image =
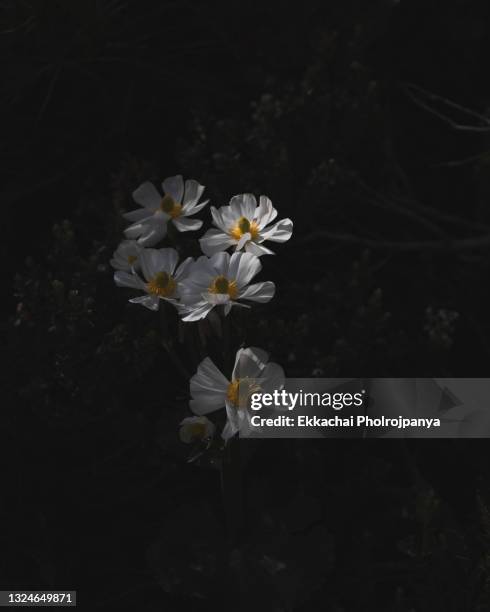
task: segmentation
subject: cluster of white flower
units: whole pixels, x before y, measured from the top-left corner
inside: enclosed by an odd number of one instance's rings
[[[265,242],[285,242],[292,236],[293,222],[288,218],[273,223],[278,213],[269,198],[260,195],[259,204],[252,194],[242,194],[232,197],[229,204],[218,209],[210,206],[213,223],[216,227],[208,230],[199,240],[203,255],[198,258],[180,258],[178,250],[172,247],[154,248],[168,236],[170,223],[177,232],[199,230],[203,224],[201,220],[190,218],[206,206],[208,200],[200,201],[205,187],[192,179],[184,181],[180,174],[163,180],[161,194],[151,182],[145,182],[133,192],[133,198],[140,208],[123,215],[131,224],[125,231],[126,238],[115,251],[110,263],[115,269],[114,279],[117,286],[133,288],[143,294],[128,300],[154,311],[158,310],[162,300],[174,305],[183,321],[189,322],[202,320],[217,306],[225,317],[233,306],[251,307],[245,302],[267,303],[274,297],[275,285],[270,281],[250,283],[262,268],[259,257],[274,253],[265,246]],[[201,363],[196,374],[191,380],[191,409],[197,416],[184,419],[181,425],[181,439],[186,442],[207,439],[214,435],[215,426],[203,415],[225,407],[228,420],[221,436],[226,440],[238,431],[245,433],[249,427],[248,412],[240,409],[244,386],[252,388],[254,379],[260,377],[262,389],[268,381],[278,389],[285,377],[279,365],[267,362],[267,354],[259,348],[247,348],[238,350],[231,381],[227,380],[208,357]]]

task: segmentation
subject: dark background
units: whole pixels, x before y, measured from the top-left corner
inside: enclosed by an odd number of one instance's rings
[[[114,286],[109,260],[125,228],[120,213],[133,207],[130,193],[142,182],[181,173],[203,182],[214,205],[223,205],[237,192],[267,193],[282,216],[294,219],[294,238],[264,260],[262,278],[276,281],[278,294],[270,304],[252,309],[245,343],[266,348],[291,376],[487,376],[489,356],[490,178],[489,131],[456,129],[449,121],[479,128],[486,123],[439,99],[422,98],[434,112],[423,108],[408,94],[422,88],[485,116],[490,102],[490,27],[488,1],[336,0],[329,2],[132,2],[125,0],[53,2],[6,1],[1,8],[2,257],[5,287],[2,349],[6,365],[0,428],[2,460],[0,585],[4,588],[77,588],[82,609],[201,610],[241,609],[416,612],[440,609],[458,612],[490,609],[488,442],[484,441],[257,441],[242,445],[243,543],[230,552],[218,470],[208,456],[188,464],[189,449],[178,441],[178,423],[187,413],[187,382],[160,347],[155,315],[128,303],[129,293]],[[196,369],[197,356],[176,343],[175,348],[191,373]]]

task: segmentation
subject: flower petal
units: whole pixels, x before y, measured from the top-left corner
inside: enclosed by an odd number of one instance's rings
[[[285,242],[290,239],[293,229],[293,223],[291,219],[287,218],[279,221],[275,224],[261,233],[264,240],[269,240],[280,243]]]
[[[127,238],[134,239],[138,239],[138,244],[145,247],[151,247],[156,245],[166,235],[167,229],[167,216],[158,214],[156,214],[138,223],[136,223],[128,227],[124,232]]]
[[[127,287],[141,290],[145,290],[145,284],[142,280],[137,274],[133,274],[123,271],[116,271],[114,274],[114,280],[116,285],[120,287]]]
[[[147,181],[141,185],[133,192],[132,196],[135,202],[148,209],[153,210],[159,208],[162,197],[161,196],[154,185],[151,182]]]
[[[233,218],[231,218],[230,207],[228,206],[224,206],[217,210],[213,205],[210,208],[213,221],[214,225],[220,229],[225,233],[227,233],[229,229],[229,226],[233,225]]]
[[[177,251],[172,248],[163,248],[161,249],[144,249],[140,257],[142,270],[146,280],[150,280],[152,278],[158,273],[164,271],[170,274],[173,274],[178,262],[179,257]]]
[[[237,352],[232,377],[234,379],[249,377],[250,378],[258,378],[262,376],[262,373],[267,364],[269,355],[266,351],[257,347],[240,348]]]
[[[259,205],[256,214],[256,218],[258,222],[259,229],[262,229],[276,218],[277,214],[277,210],[273,206],[271,200],[265,196],[260,196]]]
[[[229,276],[235,279],[239,289],[247,285],[254,276],[259,273],[262,267],[259,259],[254,255],[250,253],[245,253],[237,252],[232,254],[229,265]]]
[[[242,249],[251,239],[252,238],[251,234],[248,232],[241,236],[236,246],[236,250],[238,251]]]
[[[269,280],[265,282],[257,283],[249,286],[239,295],[239,299],[245,299],[257,302],[264,303],[268,302],[274,297],[275,291],[275,284]]]
[[[205,186],[199,184],[196,180],[192,179],[185,180],[185,190],[182,203],[185,208],[187,206],[192,207],[196,205],[205,189]]]
[[[275,390],[279,390],[283,389],[285,382],[285,374],[283,368],[278,364],[270,361],[262,371],[260,375],[261,381],[260,383],[261,387],[261,392],[266,393],[271,393]]]
[[[251,221],[254,217],[257,206],[257,202],[255,196],[252,194],[244,194],[242,204],[242,215]]]
[[[203,298],[204,296],[205,301],[213,305],[218,305],[229,304],[231,301],[229,294],[209,293],[203,293]]]
[[[254,217],[257,206],[256,200],[253,194],[238,194],[240,195],[233,196],[230,201],[230,210],[233,214],[235,218],[245,217],[251,221]]]
[[[140,304],[153,311],[158,311],[159,307],[159,297],[152,295],[147,295],[139,297],[128,300],[132,303]]]
[[[125,219],[133,223],[138,222],[152,215],[154,212],[146,208],[141,208],[131,211],[127,212],[122,215]]]
[[[181,311],[182,321],[187,322],[197,321],[202,319],[206,317],[209,312],[213,309],[214,305],[204,301],[191,305],[185,305]]]
[[[134,269],[139,268],[139,258],[142,248],[133,240],[123,240],[114,252],[110,263],[115,269],[130,272]]]
[[[213,255],[209,260],[209,262],[214,272],[215,272],[219,275],[221,274],[227,276],[230,264],[230,257],[229,253],[225,252],[218,252]]]
[[[173,275],[177,266],[179,260],[179,256],[177,251],[173,248],[164,248],[157,250],[157,253],[154,257],[154,261],[157,267],[158,267],[157,271],[165,271],[172,275]]]
[[[254,255],[258,257],[269,254],[274,256],[274,252],[260,244],[250,241],[245,247],[245,251]]]
[[[184,193],[184,184],[182,175],[178,175],[166,178],[162,184],[162,188],[165,194],[170,195],[175,202],[179,204],[182,204]]]
[[[226,395],[229,383],[225,377],[208,356],[199,365],[196,374],[190,379],[190,393],[192,398],[190,401],[190,408],[195,414],[202,415],[223,408],[225,405]]]
[[[178,217],[173,220],[174,226],[181,232],[191,231],[200,229],[203,225],[203,221],[197,219],[193,219],[186,217]]]
[[[209,202],[209,200],[204,200],[204,201],[198,204],[193,205],[189,204],[190,205],[185,205],[182,210],[182,216],[187,217],[195,214],[205,207]]]
[[[203,237],[199,239],[201,249],[206,255],[211,256],[218,252],[223,251],[230,247],[234,241],[230,237],[230,236],[218,229],[209,229]]]
[[[158,244],[165,236],[167,232],[167,228],[165,224],[160,226],[155,226],[148,232],[141,236],[138,240],[139,244],[144,247],[152,247]]]
[[[237,429],[235,431],[230,421],[228,420],[225,425],[222,432],[222,437],[226,442],[231,438],[237,433]]]
[[[187,257],[184,261],[180,263],[174,275],[174,278],[179,281],[183,279],[188,276],[194,263],[194,259],[191,257]]]

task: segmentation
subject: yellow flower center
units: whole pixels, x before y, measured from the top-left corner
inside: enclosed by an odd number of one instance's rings
[[[163,297],[167,297],[173,295],[176,287],[176,283],[172,276],[165,271],[161,271],[156,274],[147,284],[147,289],[149,293]]]
[[[217,277],[215,277],[209,288],[209,293],[220,294],[228,294],[231,299],[235,299],[238,294],[238,290],[237,285],[235,280],[228,280],[225,276],[221,275]]]
[[[233,227],[230,231],[230,234],[234,239],[239,240],[245,233],[250,233],[252,241],[258,236],[259,232],[259,227],[255,221],[250,221],[245,217],[241,217]]]
[[[138,260],[137,256],[133,255],[128,255],[127,260],[129,264],[130,265],[131,265]]]
[[[246,377],[239,379],[235,379],[228,385],[227,392],[227,399],[235,408],[240,409],[247,408],[250,397],[253,393],[259,392],[261,388],[259,384],[253,379]]]
[[[162,199],[160,205],[160,210],[167,214],[172,218],[180,216],[182,209],[182,205],[174,201],[172,197],[167,194]]]
[[[207,432],[206,423],[196,422],[195,423],[191,423],[186,426],[191,436],[192,440],[199,440],[203,439],[207,436]]]

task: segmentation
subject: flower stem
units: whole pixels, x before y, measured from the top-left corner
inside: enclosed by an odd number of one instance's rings
[[[161,340],[161,344],[167,353],[174,366],[184,379],[189,380],[190,376],[189,372],[180,358],[175,348],[173,340],[169,332],[168,319],[169,314],[168,309],[168,305],[163,299],[161,301],[159,312],[160,320]]]
[[[240,447],[240,442],[239,438],[235,436],[229,440],[224,449],[223,454],[221,468],[221,478],[222,494],[225,512],[227,533],[230,549],[232,551],[240,547],[242,538],[243,528],[243,498],[241,464]]]
[[[223,371],[231,380],[232,369],[231,342],[232,340],[231,317],[231,313],[226,317],[223,310],[222,322],[223,336]]]

